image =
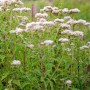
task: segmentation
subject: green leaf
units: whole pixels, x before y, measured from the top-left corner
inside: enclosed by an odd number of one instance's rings
[[[7,77],[10,73],[9,72],[6,72],[6,74],[5,72],[1,78],[1,81]]]
[[[0,90],[2,90],[2,83],[0,81]]]
[[[4,60],[5,56],[6,55],[1,55],[0,58],[2,60]]]
[[[53,86],[53,82],[51,80],[50,84],[51,90],[54,90]]]
[[[26,87],[28,85],[30,85],[30,83],[26,82],[22,84],[22,89]]]
[[[17,85],[21,90],[21,85],[20,80],[15,80],[14,79],[13,84]]]
[[[41,76],[41,73],[39,69],[35,69],[34,71],[36,75]]]

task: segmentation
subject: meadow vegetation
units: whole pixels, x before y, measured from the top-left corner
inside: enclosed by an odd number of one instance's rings
[[[53,3],[39,0],[40,1],[30,1],[23,2],[19,0],[1,0],[0,3],[0,90],[90,90],[90,9],[89,0],[55,0]]]

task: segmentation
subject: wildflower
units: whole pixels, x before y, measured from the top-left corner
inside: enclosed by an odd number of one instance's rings
[[[44,32],[44,30],[43,26],[37,25],[36,24],[33,28],[34,31],[36,31],[36,30]]]
[[[7,0],[1,0],[0,3],[1,6],[7,5],[5,6],[11,5],[11,1]]]
[[[67,21],[66,24],[71,25],[75,25],[75,20],[71,19]]]
[[[41,14],[43,13],[38,13],[34,16],[37,18],[44,18],[48,17],[48,14],[46,13]]]
[[[90,48],[90,42],[87,42],[88,47]]]
[[[42,25],[47,26],[54,26],[56,24],[52,21],[47,21],[42,23],[44,24]]]
[[[29,8],[24,7],[22,8],[15,8],[14,7],[13,12],[21,12],[19,13],[31,11],[31,9]]]
[[[88,49],[89,47],[85,45],[81,47],[80,46],[80,50]]]
[[[59,12],[59,10],[52,10],[53,15],[54,14],[58,14]]]
[[[74,31],[72,35],[77,36],[84,37],[84,33],[81,31]]]
[[[90,45],[90,42],[87,42],[88,45]]]
[[[63,23],[64,21],[65,20],[61,19],[58,18],[53,21],[56,23]]]
[[[39,22],[46,22],[46,19],[42,18],[41,19],[40,17]]]
[[[76,23],[77,24],[85,25],[86,21],[86,20],[79,19]]]
[[[71,85],[72,81],[71,80],[67,80],[65,83],[65,84],[70,85]]]
[[[84,25],[88,27],[90,27],[90,23],[88,22],[87,21]]]
[[[10,34],[15,34],[13,33],[17,34],[23,32],[24,30],[20,28],[16,28],[16,30],[10,30]]]
[[[59,7],[52,7],[52,12],[53,14],[57,14],[61,11],[57,8]]]
[[[52,6],[46,6],[43,8],[45,10],[43,11],[50,12],[52,11]]]
[[[55,42],[52,40],[45,40],[44,43],[46,46],[53,44]]]
[[[30,28],[36,25],[36,22],[30,22],[32,23],[27,23],[26,28]]]
[[[60,26],[60,28],[65,29],[71,29],[71,26],[65,23],[61,23]]]
[[[61,34],[72,35],[72,30],[65,30],[61,32]]]
[[[65,16],[64,19],[66,21],[71,19],[71,17],[69,16]]]
[[[62,43],[70,42],[69,41],[69,39],[65,38],[61,38],[58,40]]]
[[[70,8],[69,13],[79,13],[81,11],[77,8],[73,8],[75,9],[71,9]]]
[[[31,11],[31,8],[24,7],[20,9],[22,10],[20,11],[25,11],[26,12]]]
[[[68,8],[64,8],[63,10],[62,8],[62,13],[69,13],[69,12]]]
[[[59,8],[57,7],[52,7],[52,10],[59,10]]]
[[[29,44],[30,45],[26,45],[28,46],[26,47],[31,49],[35,46],[33,44]]]
[[[16,66],[20,66],[21,64],[22,63],[18,60],[13,60],[12,65]]]
[[[42,46],[46,44],[44,42],[40,42],[41,47]]]

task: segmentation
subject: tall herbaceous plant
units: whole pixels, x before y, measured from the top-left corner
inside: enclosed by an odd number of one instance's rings
[[[63,9],[56,7],[50,6],[46,6],[42,9],[40,9],[40,13],[36,13],[34,17],[34,19],[32,19],[32,15],[33,9],[31,9],[27,7],[25,7],[24,3],[20,0],[0,0],[0,53],[0,90],[84,90],[89,87],[90,61],[90,41],[86,42],[86,36],[90,28],[90,23],[85,20],[81,19],[78,20],[74,19],[74,15],[77,15],[81,11],[77,8],[72,9],[64,8]]]

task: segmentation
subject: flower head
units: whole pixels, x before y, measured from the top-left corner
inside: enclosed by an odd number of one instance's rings
[[[65,38],[61,38],[58,40],[62,43],[70,42],[69,41],[69,39]]]
[[[52,40],[45,40],[44,43],[46,46],[53,44],[55,42]]]
[[[71,85],[72,81],[71,80],[67,80],[65,83],[65,84],[70,85]]]
[[[12,65],[16,66],[20,66],[21,64],[22,63],[18,60],[13,60]]]

